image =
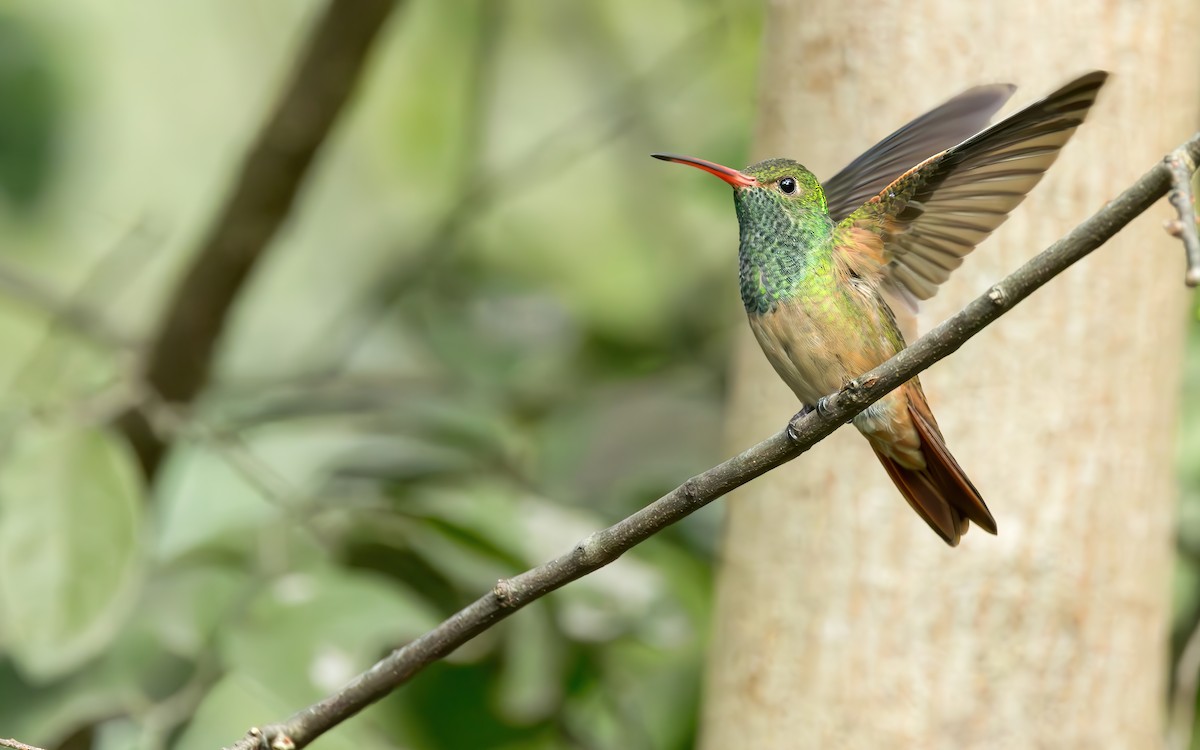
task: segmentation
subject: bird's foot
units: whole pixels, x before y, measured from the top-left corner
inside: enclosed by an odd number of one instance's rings
[[[796,423],[813,412],[814,408],[809,405],[804,405],[802,409],[795,414],[789,421],[786,430],[789,439],[795,442],[800,439],[795,427]]]
[[[820,397],[815,406],[805,404],[802,409],[793,416],[789,422],[787,428],[787,433],[789,438],[796,442],[799,438],[797,431],[796,433],[795,425],[798,421],[814,412],[818,413],[822,418],[829,418],[832,408],[829,403],[829,397]]]

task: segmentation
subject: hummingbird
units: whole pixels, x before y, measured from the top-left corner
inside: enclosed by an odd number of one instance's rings
[[[1016,89],[1007,84],[974,87],[898,129],[823,184],[801,164],[786,158],[767,159],[739,171],[704,159],[657,153],[653,157],[699,168],[732,185],[739,226],[739,290],[751,329],[768,360],[804,406],[800,413],[824,409],[825,399],[851,380],[882,363],[907,346],[891,305],[900,305],[915,313],[919,301],[930,299],[969,253],[1002,223],[1040,179],[1089,112],[1108,73],[1093,70],[989,128],[985,125]],[[949,450],[916,376],[852,419],[909,505],[946,543],[955,547],[972,522],[995,535],[997,524],[982,497]]]

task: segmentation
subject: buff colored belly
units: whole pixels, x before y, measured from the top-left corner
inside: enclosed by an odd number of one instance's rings
[[[883,321],[870,320],[866,326],[855,330],[847,320],[827,311],[827,307],[793,302],[766,314],[750,314],[750,327],[771,365],[804,405],[815,406],[820,399],[837,391],[850,380],[882,363],[894,353],[895,346],[878,327]],[[854,425],[882,450],[910,466],[925,464],[919,452],[920,441],[908,414],[906,396],[899,390],[878,401],[854,419]]]
[[[838,316],[828,299],[815,304],[807,304],[798,301],[783,305],[765,314],[750,314],[750,325],[764,353],[778,374],[804,404],[814,406],[820,398],[838,390],[850,379],[886,360],[877,343],[872,347],[863,332],[855,330],[845,316]]]

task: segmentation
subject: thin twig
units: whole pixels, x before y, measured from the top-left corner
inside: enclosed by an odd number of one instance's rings
[[[379,415],[411,403],[413,395],[442,393],[447,390],[446,378],[437,376],[385,371],[376,373],[351,372],[344,375],[319,374],[315,377],[280,379],[250,385],[224,384],[206,395],[221,411],[221,424],[234,431],[260,427],[274,422],[330,416],[351,419],[362,416]]]
[[[219,678],[220,672],[216,665],[215,648],[210,644],[209,650],[201,654],[192,674],[183,685],[166,697],[158,700],[146,695],[147,706],[134,717],[142,726],[142,740],[139,750],[164,750],[169,747],[172,733],[194,716],[197,709]]]
[[[32,385],[44,388],[54,379],[70,371],[64,364],[65,351],[54,345],[60,331],[71,329],[75,322],[71,319],[73,315],[91,326],[107,326],[96,316],[90,300],[103,298],[110,306],[119,294],[118,289],[127,288],[147,245],[145,239],[146,227],[140,223],[133,226],[117,244],[89,268],[83,279],[70,294],[45,308],[50,320],[37,343],[10,379],[6,390],[24,392]],[[121,367],[132,372],[136,352],[131,345],[117,346],[114,341],[109,348],[122,357]],[[105,328],[105,336],[116,335]],[[9,279],[17,279],[14,270]]]
[[[0,747],[7,748],[11,748],[15,750],[40,750],[42,749],[22,743],[13,739],[0,739]]]
[[[283,523],[292,524],[309,532],[311,539],[325,548],[329,543],[312,521],[326,506],[258,455],[237,430],[223,429],[213,425],[199,415],[185,413],[182,408],[158,398],[153,392],[143,388],[135,394],[133,406],[147,421],[165,443],[176,444],[186,439],[209,451],[243,479],[260,497],[280,511]],[[260,550],[279,561],[287,543],[279,544],[273,529],[265,533],[273,540],[271,544],[260,545]]]
[[[1197,167],[1196,161],[1185,149],[1180,148],[1165,157],[1164,161],[1170,173],[1171,183],[1168,199],[1178,213],[1178,219],[1168,220],[1165,224],[1168,233],[1181,239],[1184,245],[1187,264],[1185,280],[1188,286],[1194,287],[1200,284],[1200,235],[1195,207],[1195,198],[1192,191],[1191,181]]]
[[[307,502],[306,498],[291,482],[253,452],[237,432],[217,430],[195,415],[184,413],[179,406],[165,401],[146,388],[138,395],[137,410],[164,443],[187,439],[208,447],[267,501],[289,514]]]
[[[687,481],[673,491],[611,527],[591,534],[563,556],[512,578],[499,580],[494,589],[417,639],[390,654],[333,695],[297,713],[279,724],[251,730],[232,750],[258,750],[276,745],[301,747],[411,679],[416,673],[533,601],[612,562],[634,546],[736,488],[804,453],[869,405],[946,356],[1043,285],[1100,246],[1167,192],[1171,178],[1167,165],[1161,162],[1113,201],[964,308],[880,366],[854,380],[828,399],[824,415],[814,411],[791,422],[787,428],[739,455]],[[1200,153],[1199,132],[1179,150],[1194,160]]]
[[[102,347],[116,351],[131,351],[135,345],[134,341],[112,327],[95,311],[66,299],[65,295],[36,281],[29,274],[6,262],[0,261],[0,294],[53,316],[56,324]]]
[[[398,2],[391,0],[329,0],[294,67],[290,81],[245,158],[240,173],[224,205],[219,209],[192,263],[174,294],[161,326],[147,354],[144,378],[148,386],[169,402],[183,404],[191,402],[208,381],[216,345],[229,312],[248,275],[265,252],[288,215],[317,152],[326,141],[359,80],[375,38]],[[117,425],[129,437],[149,478],[154,475],[166,446],[138,411],[127,412]]]

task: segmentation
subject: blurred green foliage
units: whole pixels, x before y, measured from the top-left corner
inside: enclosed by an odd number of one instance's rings
[[[734,315],[728,212],[688,208],[724,197],[661,170],[646,154],[668,146],[743,161],[755,97],[759,8],[717,2],[453,3],[413,0],[393,19],[353,105],[323,155],[288,226],[241,300],[222,349],[217,380],[192,412],[162,414],[175,446],[157,482],[146,487],[126,446],[103,425],[131,386],[129,356],[83,338],[50,314],[1,297],[0,427],[0,734],[51,747],[213,749],[323,696],[386,653],[487,591],[494,581],[540,563],[647,502],[717,459],[728,327]],[[0,41],[13,37],[0,62],[0,100],[0,183],[15,210],[2,217],[8,255],[0,265],[49,283],[66,302],[92,309],[132,337],[144,338],[235,170],[243,149],[282,81],[317,3],[288,0],[98,7],[26,0],[0,18]],[[689,748],[694,740],[717,523],[715,508],[650,541],[621,561],[521,612],[317,744],[326,748]]]
[[[481,595],[499,578],[539,564],[717,460],[728,330],[736,319],[727,195],[651,162],[648,152],[666,148],[744,164],[753,121],[761,7],[737,2],[535,2],[411,0],[389,27],[354,104],[325,150],[288,227],[240,301],[222,349],[217,380],[191,414],[164,414],[176,445],[158,482],[145,487],[125,445],[103,426],[130,388],[130,357],[75,334],[52,315],[0,296],[0,458],[0,735],[62,748],[214,748],[325,695],[385,653]],[[145,337],[280,83],[317,3],[279,0],[120,4],[17,0],[0,17],[0,190],[7,202],[0,276],[18,267],[135,337]],[[316,744],[323,748],[687,748],[694,744],[718,513],[713,507],[647,542],[618,563],[527,608]],[[1177,652],[1200,618],[1200,400],[1186,399],[1181,446],[1184,497],[1175,645]],[[1191,342],[1188,393],[1200,387],[1200,341]]]
[[[56,72],[59,62],[48,48],[37,29],[21,16],[0,11],[0,101],[4,102],[4,117],[0,119],[0,191],[15,212],[30,212],[39,206],[53,171],[54,151],[65,115],[61,108],[62,88]]]

